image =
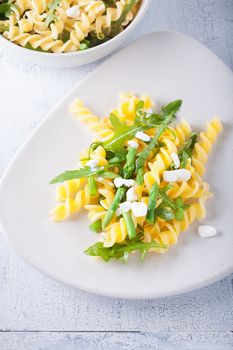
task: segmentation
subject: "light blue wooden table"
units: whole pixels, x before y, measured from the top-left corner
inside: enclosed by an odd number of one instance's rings
[[[0,235],[0,350],[68,350],[85,349],[117,350],[162,349],[166,350],[217,349],[233,349],[233,292],[232,276],[200,290],[184,295],[155,300],[137,301],[116,300],[89,294],[60,284],[41,274],[23,262],[6,244]],[[1,89],[0,100],[1,104],[0,115],[0,173],[2,173],[17,149],[51,107],[55,104],[78,82],[99,63],[76,69],[53,70],[26,64],[11,56],[0,47],[0,77]],[[159,30],[174,30],[183,32],[193,36],[205,44],[224,60],[227,65],[233,68],[233,0],[152,0],[150,10],[128,43],[148,32]]]

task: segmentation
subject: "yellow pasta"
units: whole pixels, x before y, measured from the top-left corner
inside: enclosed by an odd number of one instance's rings
[[[116,2],[116,5],[108,6],[104,1],[82,0],[6,0],[6,9],[1,15],[2,21],[0,29],[0,33],[7,39],[16,44],[30,49],[54,53],[63,53],[84,50],[100,44],[110,39],[118,34],[128,26],[135,16],[138,10],[140,4],[140,0],[135,3],[130,4],[128,0],[121,0]],[[114,22],[119,19],[118,23]],[[127,11],[124,11],[127,7]]]
[[[207,161],[209,152],[211,151],[213,143],[215,142],[218,135],[222,129],[222,125],[220,120],[217,118],[215,118],[209,122],[206,127],[206,131],[199,134],[199,139],[197,143],[195,145],[195,151],[192,157],[192,162],[197,173],[201,176],[203,176],[205,171],[205,164]]]
[[[208,199],[212,197],[209,185],[203,178],[206,161],[218,134],[222,129],[222,123],[218,118],[214,118],[207,125],[206,131],[197,134],[186,120],[182,119],[175,127],[172,123],[181,104],[180,100],[175,101],[161,108],[161,112],[155,109],[154,101],[147,95],[137,96],[131,93],[121,93],[118,107],[111,111],[111,117],[100,118],[82,103],[78,98],[70,105],[70,111],[78,121],[86,123],[99,137],[89,148],[81,153],[81,169],[66,172],[54,179],[55,183],[66,179],[57,189],[57,199],[60,203],[52,211],[53,220],[60,221],[73,217],[84,207],[88,212],[88,218],[91,223],[90,228],[99,234],[99,242],[86,250],[87,254],[101,257],[107,261],[113,258],[122,258],[126,261],[130,252],[138,249],[142,256],[147,252],[154,252],[162,254],[168,251],[169,247],[177,243],[180,233],[186,231],[194,221],[202,219],[206,215],[205,204]],[[83,7],[88,5],[83,0]],[[114,16],[118,15],[115,10]]]

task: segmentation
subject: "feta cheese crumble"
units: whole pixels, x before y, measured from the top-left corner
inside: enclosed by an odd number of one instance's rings
[[[177,169],[179,170],[174,170],[174,174],[175,173],[177,177],[177,181],[180,182],[184,182],[188,181],[191,177],[191,172],[189,170],[185,169]]]
[[[132,205],[132,211],[134,216],[137,217],[141,217],[146,216],[147,212],[147,205],[145,203],[141,202],[133,202]]]
[[[178,156],[178,154],[173,152],[172,154],[171,152],[171,159],[173,160],[174,164],[174,165],[176,169],[180,167],[180,160]]]
[[[91,169],[95,169],[96,168],[98,164],[98,160],[96,159],[92,159],[88,161],[87,161],[85,165],[90,167]]]
[[[173,182],[177,181],[177,175],[173,172],[175,171],[164,171],[163,174],[163,180],[166,182]]]
[[[198,227],[198,233],[201,238],[209,238],[213,237],[217,235],[217,231],[213,226],[209,225],[203,225]]]
[[[143,132],[139,131],[137,133],[136,131],[135,137],[145,142],[151,141],[150,140],[150,136],[149,136]]]
[[[129,141],[128,142],[128,146],[133,148],[137,149],[139,145],[138,144],[136,141],[132,140],[131,140]]]
[[[138,198],[135,192],[135,188],[133,187],[131,187],[126,193],[126,197],[128,202],[133,202],[138,200]]]
[[[113,181],[116,187],[118,188],[123,186],[124,184],[127,188],[128,187],[134,186],[135,182],[134,180],[130,179],[124,179],[120,177],[117,178],[113,180],[115,181]]]
[[[121,212],[129,212],[130,209],[131,211],[131,203],[127,201],[126,201],[122,203],[120,203],[119,208]]]
[[[179,170],[164,171],[163,174],[163,180],[166,182],[176,182],[176,181],[180,182],[184,182],[188,181],[191,177],[191,173],[189,170],[185,169],[177,169]]]

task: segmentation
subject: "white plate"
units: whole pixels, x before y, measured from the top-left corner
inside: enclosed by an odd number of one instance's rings
[[[64,283],[92,292],[114,297],[137,298],[155,298],[185,292],[208,284],[224,276],[233,270],[232,253],[233,236],[232,227],[232,148],[233,77],[231,72],[213,53],[196,41],[182,34],[167,32],[159,32],[145,36],[101,65],[60,104],[46,119],[18,153],[2,180],[0,188],[0,212],[2,228],[17,253],[39,270]],[[70,102],[78,96],[99,115],[105,114],[116,104],[118,92],[122,90],[133,91],[137,93],[148,92],[158,103],[165,103],[181,97],[184,102],[180,115],[184,116],[196,127],[203,127],[206,121],[218,113],[224,122],[224,130],[215,147],[208,164],[207,179],[216,195],[208,207],[208,215],[205,221],[217,228],[221,235],[208,240],[201,239],[194,230],[181,234],[178,244],[172,247],[166,255],[149,255],[142,264],[135,256],[131,257],[127,266],[118,261],[107,263],[86,256],[82,251],[96,240],[97,236],[89,231],[86,215],[81,215],[78,221],[55,223],[49,220],[49,210],[54,204],[54,187],[47,185],[50,179],[65,169],[73,168],[78,152],[87,146],[94,136],[87,129],[70,116],[67,110]]]

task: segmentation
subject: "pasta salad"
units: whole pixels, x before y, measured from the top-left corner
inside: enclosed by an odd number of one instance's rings
[[[87,255],[100,257],[105,261],[122,258],[126,262],[131,252],[139,251],[143,260],[148,251],[159,253],[165,253],[171,245],[176,244],[180,233],[187,230],[189,225],[205,216],[205,203],[212,196],[208,183],[204,181],[205,165],[212,147],[222,127],[220,119],[216,117],[207,123],[205,131],[197,133],[186,120],[176,121],[176,114],[183,103],[180,99],[163,106],[159,109],[155,108],[153,100],[147,95],[137,96],[131,93],[121,93],[118,107],[112,111],[108,117],[99,118],[86,107],[81,100],[77,99],[70,105],[70,111],[78,120],[87,124],[89,128],[97,134],[98,138],[90,145],[89,149],[83,151],[80,156],[80,167],[76,170],[66,171],[53,179],[52,184],[59,184],[56,190],[58,204],[52,211],[53,220],[60,221],[77,216],[82,207],[87,210],[90,222],[90,229],[98,234],[98,242],[85,251]]]
[[[43,52],[63,53],[84,50],[98,45],[109,40],[118,34],[127,27],[134,18],[140,5],[140,0],[108,0],[104,1],[94,0],[0,0],[0,33],[7,39],[14,43],[26,48]]]

